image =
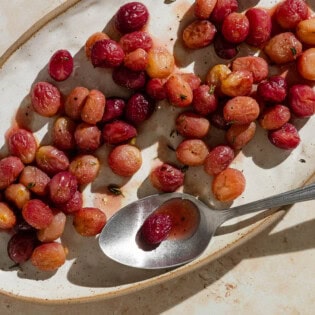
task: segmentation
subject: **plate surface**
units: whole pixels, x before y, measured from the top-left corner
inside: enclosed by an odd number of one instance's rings
[[[98,246],[97,238],[83,238],[74,231],[69,217],[66,230],[60,241],[69,248],[67,263],[55,273],[38,272],[28,262],[19,270],[11,268],[12,263],[6,255],[0,257],[1,292],[21,298],[35,300],[41,302],[75,302],[86,300],[116,296],[146,287],[170,279],[197,268],[221,256],[229,250],[257,233],[263,228],[280,217],[281,213],[273,214],[272,210],[265,214],[253,215],[231,220],[221,227],[204,254],[192,263],[173,270],[152,271],[129,268],[116,263],[105,257]],[[117,87],[111,80],[110,70],[94,69],[86,59],[83,47],[86,40],[92,33],[103,30],[114,38],[118,38],[112,24],[112,18],[119,6],[128,1],[80,1],[48,23],[11,55],[0,71],[0,85],[2,104],[0,111],[1,122],[0,132],[3,136],[16,122],[32,129],[43,145],[50,142],[49,128],[54,120],[40,117],[31,111],[29,93],[32,84],[41,80],[51,81],[47,72],[47,63],[53,52],[61,48],[69,50],[75,58],[75,72],[66,82],[55,83],[65,95],[74,87],[79,85],[101,90],[108,96],[118,95],[127,97],[130,92]],[[140,127],[137,144],[142,150],[144,162],[139,172],[128,181],[113,175],[105,163],[109,148],[103,147],[96,153],[103,162],[98,180],[84,190],[85,206],[99,206],[109,217],[121,207],[136,199],[156,192],[149,184],[147,177],[151,169],[161,161],[175,161],[175,154],[169,147],[175,147],[182,139],[173,133],[175,116],[180,112],[165,102],[161,102],[151,119]],[[283,151],[271,146],[264,131],[259,129],[254,140],[238,154],[232,166],[243,171],[247,182],[246,191],[233,205],[248,202],[303,185],[314,172],[312,157],[315,153],[315,141],[313,135],[315,124],[314,117],[307,120],[296,120],[302,140],[300,145],[294,151]],[[148,0],[142,2],[146,4],[151,14],[148,29],[158,44],[165,46],[174,53],[178,67],[183,71],[193,71],[203,79],[210,66],[223,61],[215,58],[212,46],[195,52],[183,49],[181,41],[177,39],[185,25],[193,19],[191,7],[193,1],[184,0],[167,3],[167,1]],[[216,203],[210,192],[211,178],[203,173],[202,168],[189,168],[187,175],[184,190],[199,197],[210,205],[217,207],[230,206]],[[239,1],[241,11],[255,5],[266,7],[272,7],[277,1]],[[107,194],[106,186],[112,182],[121,186],[125,197],[114,197]],[[210,144],[215,144],[222,135],[213,129],[208,139]],[[1,233],[1,252],[5,253],[9,234]],[[1,156],[6,154],[4,135],[1,139]]]

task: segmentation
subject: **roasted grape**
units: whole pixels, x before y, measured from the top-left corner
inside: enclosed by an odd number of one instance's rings
[[[40,270],[45,271],[52,271],[56,270],[64,264],[66,260],[66,249],[60,243],[54,242],[45,243],[37,246],[34,250],[31,256],[31,262],[34,266]]]
[[[114,19],[117,30],[124,34],[140,30],[147,22],[149,17],[149,12],[145,5],[139,2],[130,2],[120,7],[116,14]]]
[[[8,147],[10,154],[19,157],[24,164],[28,164],[34,161],[37,148],[37,143],[35,138],[32,132],[29,131],[24,129],[18,129],[12,132],[11,132],[8,138]]]
[[[81,210],[75,212],[73,218],[73,224],[75,229],[80,235],[85,236],[94,236],[100,233],[106,223],[106,216],[103,211],[97,208],[90,207],[86,207],[86,208],[79,209]]]
[[[108,159],[108,164],[112,171],[118,175],[125,177],[130,177],[139,170],[142,164],[142,158],[141,151],[136,147],[132,145],[128,144],[122,144],[114,148],[110,153]]]
[[[247,37],[249,33],[249,22],[247,17],[243,14],[235,12],[233,12],[225,17],[223,21],[221,31],[226,40],[232,43],[237,44],[244,42]]]
[[[176,130],[183,136],[187,138],[200,138],[200,139],[206,136],[210,128],[210,124],[209,120],[202,116],[198,114],[191,112],[182,112],[176,119]]]
[[[197,49],[205,47],[211,44],[217,31],[215,27],[210,21],[206,20],[198,20],[194,21],[185,28],[183,32],[183,41],[186,47],[192,49]]]
[[[103,139],[105,143],[112,144],[117,144],[128,141],[129,140],[137,136],[137,131],[135,127],[126,122],[120,120],[116,120],[116,121],[111,122],[104,125],[102,132]]]
[[[35,160],[37,165],[41,170],[50,175],[52,175],[65,170],[69,167],[69,162],[68,158],[64,152],[51,145],[46,145],[48,146],[41,146],[36,152]]]
[[[0,189],[4,189],[7,187],[16,180],[24,168],[24,165],[19,157],[9,156],[0,160]]]
[[[61,150],[69,150],[74,149],[76,144],[75,141],[74,136],[74,132],[76,128],[76,124],[73,120],[68,117],[58,117],[55,121],[53,126],[52,129],[52,141],[54,146]]]
[[[15,234],[10,238],[10,239],[7,246],[7,250],[9,258],[14,262],[18,264],[24,263],[25,262],[29,260],[37,243],[35,234],[34,233],[26,232],[20,232]]]
[[[300,118],[304,118],[309,117],[313,115],[315,111],[315,92],[313,88],[308,85],[304,84],[298,84],[291,86],[289,92],[289,105],[291,110],[294,114],[296,116]]]
[[[246,183],[245,178],[242,172],[236,169],[232,168],[227,168],[214,177],[212,184],[212,191],[216,199],[223,202],[229,202],[234,200],[238,197],[244,192]]]
[[[53,219],[53,213],[51,209],[47,204],[42,201],[38,199],[31,199],[23,206],[22,213],[23,217],[27,223],[36,229],[43,229],[49,226],[51,223]]]
[[[64,50],[59,50],[54,53],[51,58],[50,58],[48,67],[49,75],[56,81],[63,81],[67,79],[71,74],[73,70],[74,64],[73,58],[71,54],[68,50],[62,49]]]
[[[94,156],[90,154],[86,154],[84,155],[79,155],[74,158],[71,162],[69,167],[69,171],[75,176],[79,184],[87,184],[93,182],[96,178],[99,172],[100,168],[100,163],[97,157]]]
[[[67,171],[62,171],[64,172],[60,172],[53,176],[49,183],[48,187],[49,191],[49,196],[51,201],[56,204],[60,204],[68,202],[72,197],[76,191],[78,187],[78,183],[76,178],[71,172]]]
[[[8,202],[10,202],[15,205],[18,209],[22,209],[25,203],[30,200],[31,197],[29,189],[26,188],[23,184],[19,183],[14,183],[10,185],[5,189],[5,197]]]
[[[219,145],[210,150],[210,151],[205,160],[204,165],[204,169],[206,173],[212,176],[216,175],[223,171],[224,170],[230,165],[234,158],[234,151],[230,146],[224,145]]]
[[[174,166],[167,163],[163,163],[163,164],[157,167],[151,171],[150,176],[150,181],[153,186],[157,189],[164,192],[172,192],[176,191],[179,187],[183,185],[184,181],[184,174],[181,170]]]
[[[16,216],[13,210],[6,203],[2,202],[0,202],[0,230],[3,229],[10,229],[14,227],[17,221]]]
[[[31,93],[31,103],[33,108],[35,112],[42,116],[49,117],[53,116],[57,114],[61,106],[61,94],[58,88],[52,84],[47,82],[36,82],[32,88]]]
[[[296,148],[300,142],[300,137],[297,130],[295,126],[290,123],[285,123],[281,128],[274,130],[269,131],[268,136],[269,139],[272,144],[279,148],[289,150]]]
[[[101,144],[101,132],[98,126],[89,124],[87,123],[80,123],[76,128],[74,135],[75,140],[77,148],[81,150],[82,151],[88,152],[92,152],[99,148]]]
[[[50,178],[45,172],[38,168],[34,166],[26,166],[23,170],[19,178],[19,182],[25,186],[28,189],[35,194],[39,196],[44,196],[47,194],[48,190],[48,184],[50,180]]]
[[[180,143],[176,150],[176,156],[179,162],[185,165],[190,166],[198,166],[203,165],[204,162],[209,152],[209,150],[205,142],[199,139],[187,139],[189,140],[185,140]]]
[[[83,108],[81,110],[81,117],[82,121],[86,122],[86,123],[94,125],[101,121],[104,113],[105,106],[106,100],[105,96],[101,91],[93,89],[94,90],[91,90],[86,98]]]
[[[109,68],[116,67],[123,63],[124,57],[125,55],[123,50],[117,42],[111,39],[104,39],[98,41],[92,46],[91,55],[91,61],[94,67]]]

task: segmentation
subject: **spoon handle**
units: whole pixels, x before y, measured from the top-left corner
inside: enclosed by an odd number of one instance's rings
[[[315,183],[299,188],[282,193],[256,201],[243,205],[238,206],[225,210],[224,217],[224,221],[242,215],[254,212],[261,210],[282,206],[304,201],[315,199]]]

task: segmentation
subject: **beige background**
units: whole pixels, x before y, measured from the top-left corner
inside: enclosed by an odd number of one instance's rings
[[[48,314],[100,314],[236,314],[314,314],[315,304],[315,202],[306,202],[292,207],[281,220],[244,245],[234,250],[227,255],[201,269],[169,282],[126,296],[109,300],[77,305],[37,305],[0,295],[0,315],[23,314],[29,315]],[[42,16],[58,5],[63,4],[63,0],[12,0],[8,1],[0,0],[0,55],[29,27]]]

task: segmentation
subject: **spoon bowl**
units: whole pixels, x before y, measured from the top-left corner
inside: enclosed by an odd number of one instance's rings
[[[136,201],[119,210],[116,214],[112,216],[103,229],[99,237],[99,244],[105,255],[119,263],[133,267],[147,269],[161,269],[174,267],[185,264],[193,260],[202,254],[209,244],[218,227],[231,218],[261,210],[277,207],[303,201],[310,200],[315,198],[315,183],[301,188],[296,189],[243,205],[224,210],[213,210],[195,197],[191,195],[183,193],[169,193],[152,195]],[[139,244],[139,231],[145,219],[164,203],[174,198],[179,198],[188,200],[196,206],[199,212],[200,218],[199,223],[196,230],[192,236],[186,239],[173,240],[169,239],[162,242],[153,248],[145,248]]]

